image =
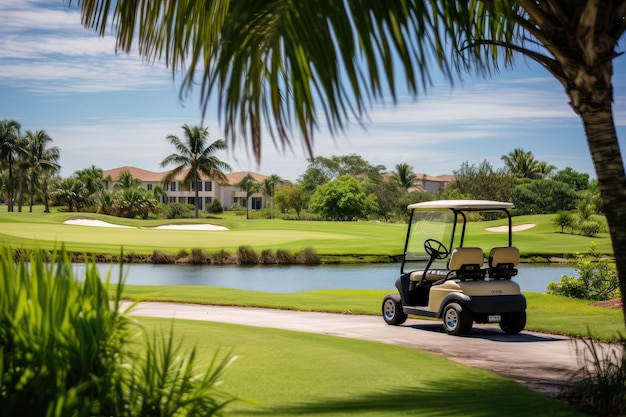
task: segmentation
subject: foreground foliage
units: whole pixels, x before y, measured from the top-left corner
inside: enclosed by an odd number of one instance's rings
[[[592,243],[590,251],[586,255],[578,254],[573,265],[579,277],[562,274],[560,282],[549,282],[547,288],[549,293],[586,300],[603,301],[619,297],[619,283],[617,271],[615,264],[608,257],[603,257],[597,252],[595,244]]]
[[[595,415],[612,416],[622,416],[626,414],[626,339],[622,336],[619,344],[606,346],[598,343],[591,338],[583,339],[581,343],[585,345],[584,355],[580,358],[581,366],[577,376],[581,378],[572,391],[575,402],[583,409]]]
[[[123,285],[118,286],[111,303],[109,296],[109,277],[103,285],[93,261],[87,264],[84,279],[77,280],[65,251],[52,255],[51,259],[45,259],[42,252],[33,253],[28,262],[12,260],[10,248],[1,251],[0,269],[0,405],[3,415],[74,416],[164,416],[221,415],[223,408],[235,398],[217,390],[216,385],[230,362],[230,357],[219,359],[216,353],[210,367],[201,373],[196,370],[194,349],[187,356],[181,355],[180,344],[174,343],[172,332],[147,338],[140,327],[122,310],[121,299]]]

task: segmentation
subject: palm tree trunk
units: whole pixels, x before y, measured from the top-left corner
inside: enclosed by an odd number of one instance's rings
[[[614,123],[610,99],[609,103],[598,110],[590,110],[580,113],[584,126],[600,189],[605,213],[609,227],[619,280],[624,316],[624,321],[626,326],[626,177]]]
[[[14,199],[13,176],[13,167],[11,151],[9,151],[8,160],[8,211],[13,213],[14,209]]]

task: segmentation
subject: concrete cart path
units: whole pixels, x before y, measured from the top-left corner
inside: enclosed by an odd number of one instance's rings
[[[558,396],[579,366],[577,352],[585,346],[565,337],[524,331],[518,335],[505,335],[499,328],[475,324],[471,333],[463,337],[449,336],[443,330],[441,322],[410,319],[402,326],[391,326],[384,323],[382,317],[372,316],[293,311],[256,308],[229,307],[155,302],[145,302],[137,305],[131,314],[142,316],[210,321],[315,333],[400,345],[441,355],[466,365],[491,371],[502,376],[515,380],[530,388],[551,396]]]

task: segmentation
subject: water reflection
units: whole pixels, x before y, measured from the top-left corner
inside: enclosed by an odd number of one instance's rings
[[[189,285],[211,286],[277,293],[290,293],[310,290],[333,289],[372,289],[395,290],[394,283],[399,274],[400,264],[317,265],[313,266],[271,266],[169,265],[132,264],[123,266],[127,284],[147,286]],[[545,292],[548,281],[559,281],[562,274],[574,275],[574,270],[569,266],[538,264],[522,264],[519,269],[519,275],[515,278],[524,292]],[[98,264],[102,277],[110,271],[112,275],[112,282],[119,282],[119,265]],[[84,265],[76,264],[75,269],[77,276],[82,276]]]

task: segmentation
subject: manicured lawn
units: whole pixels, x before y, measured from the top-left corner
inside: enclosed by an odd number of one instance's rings
[[[237,403],[231,415],[239,416],[250,415],[289,416],[313,415],[336,416],[354,415],[371,416],[512,416],[575,416],[579,415],[562,402],[549,398],[488,372],[464,366],[434,355],[407,348],[357,340],[312,334],[208,322],[139,318],[140,322],[148,329],[167,328],[174,322],[175,336],[184,343],[184,347],[197,346],[200,362],[207,365],[217,349],[224,354],[230,351],[238,357],[225,375],[222,388],[228,392],[253,400],[256,404]]]
[[[287,294],[278,294],[213,287],[195,286],[166,287],[152,286],[128,286],[124,287],[124,297],[136,300],[169,301],[216,305],[230,305],[287,309],[294,310],[376,315],[380,314],[382,300],[389,291],[379,290],[321,290]],[[608,341],[617,339],[619,333],[624,334],[624,322],[622,311],[590,306],[590,302],[552,295],[533,293],[526,293],[528,305],[527,312],[527,330],[538,331],[575,337],[586,337],[590,331],[594,338]],[[381,326],[385,326],[381,317]]]
[[[247,220],[243,217],[227,214],[218,219],[150,220],[125,219],[90,213],[43,213],[39,206],[33,213],[7,213],[4,206],[0,210],[0,245],[6,245],[16,248],[36,248],[49,249],[58,248],[63,243],[68,251],[119,254],[122,249],[126,253],[149,254],[156,250],[174,254],[182,250],[201,249],[210,253],[224,250],[234,253],[238,247],[245,245],[251,246],[259,252],[264,249],[284,249],[293,252],[312,247],[320,255],[330,257],[352,255],[359,256],[374,255],[383,256],[398,255],[402,253],[407,225],[375,222],[317,222],[273,220]],[[536,227],[515,233],[513,243],[520,248],[522,256],[560,256],[588,251],[591,243],[595,242],[599,251],[603,253],[612,253],[610,239],[606,233],[591,238],[583,236],[556,232],[551,222],[554,215],[538,215],[514,217],[514,224],[535,223]],[[486,252],[490,247],[506,244],[505,236],[501,233],[487,232],[485,228],[504,224],[500,221],[470,223],[467,228],[473,244],[482,247]],[[197,222],[227,226],[228,231],[191,231],[142,229],[160,224]],[[78,216],[82,216],[122,225],[134,226],[130,229],[62,225],[63,220]]]

